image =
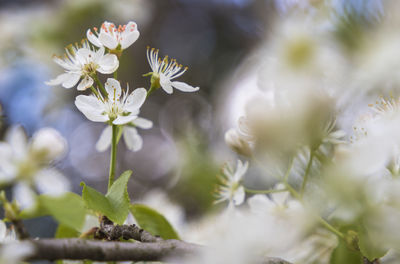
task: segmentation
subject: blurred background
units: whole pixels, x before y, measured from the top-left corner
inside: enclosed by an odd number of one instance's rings
[[[284,19],[293,8],[303,11],[312,18],[318,5],[327,5],[320,27],[334,32],[343,50],[356,49],[361,32],[366,28],[375,26],[385,14],[384,4],[377,0],[334,0],[328,1],[274,0],[120,0],[116,1],[90,0],[0,0],[0,102],[3,107],[3,134],[11,124],[22,124],[29,136],[40,128],[48,126],[56,128],[68,140],[69,150],[65,158],[55,165],[70,179],[75,192],[82,192],[79,183],[83,181],[102,192],[106,192],[109,158],[109,150],[103,153],[96,152],[95,145],[105,124],[89,122],[74,106],[74,100],[78,93],[75,88],[49,87],[43,83],[53,78],[63,70],[51,60],[53,54],[63,55],[63,47],[85,38],[86,29],[100,26],[103,20],[125,25],[130,20],[137,22],[140,38],[124,54],[120,62],[119,75],[122,84],[127,83],[133,88],[150,86],[149,79],[141,76],[151,70],[146,60],[146,45],[160,50],[160,56],[167,55],[190,69],[179,79],[201,89],[196,93],[182,93],[177,91],[170,97],[160,90],[153,94],[142,108],[141,116],[155,122],[152,129],[139,131],[144,139],[143,149],[137,152],[126,150],[124,144],[119,144],[117,173],[131,168],[134,173],[129,186],[132,202],[144,202],[155,208],[170,208],[165,213],[175,225],[183,221],[195,219],[215,210],[213,193],[221,165],[226,161],[234,161],[234,154],[224,143],[224,134],[227,129],[234,126],[241,113],[245,99],[253,93],[257,83],[256,72],[253,67],[265,45],[271,38],[272,27],[277,19]],[[28,221],[28,227],[33,236],[52,236],[56,227],[55,223],[49,218]]]

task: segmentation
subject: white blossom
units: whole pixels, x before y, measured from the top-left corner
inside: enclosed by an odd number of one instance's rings
[[[84,90],[92,86],[94,82],[92,75],[96,74],[96,72],[104,74],[111,74],[118,68],[119,64],[117,56],[113,54],[105,54],[105,48],[101,47],[96,51],[90,47],[87,41],[82,41],[82,47],[70,45],[70,46],[66,48],[66,53],[64,58],[54,56],[54,61],[66,70],[66,72],[61,74],[54,79],[45,83],[49,85],[61,85],[65,88],[71,88],[79,82],[77,89],[80,90]]]
[[[179,64],[173,59],[168,59],[168,56],[165,56],[164,59],[159,58],[158,55],[159,50],[151,49],[148,46],[147,51],[147,59],[151,67],[153,76],[155,75],[158,80],[159,78],[159,83],[162,89],[169,94],[173,94],[173,88],[177,89],[184,92],[194,92],[199,90],[199,87],[193,87],[183,82],[175,81],[171,81],[174,79],[182,75],[186,72],[187,68],[186,66],[182,71],[183,66]]]
[[[51,161],[57,158],[65,152],[66,144],[65,140],[56,130],[49,128],[43,128],[43,131],[39,130],[31,141],[28,141],[26,135],[21,127],[17,126],[11,128],[7,133],[6,138],[6,142],[0,142],[0,184],[13,184],[13,196],[22,208],[33,208],[36,203],[36,191],[50,195],[57,196],[61,195],[70,188],[69,182],[58,170],[49,167]],[[50,139],[49,144],[44,144],[45,140],[43,137]]]
[[[235,170],[227,164],[223,169],[223,173],[220,178],[221,185],[217,189],[217,198],[216,203],[222,202],[224,201],[228,201],[230,206],[232,205],[238,205],[242,204],[245,198],[245,192],[244,188],[241,184],[242,178],[247,171],[248,167],[248,162],[243,163],[240,159],[237,162],[236,170]]]
[[[16,239],[16,235],[14,229],[8,230],[6,224],[0,219],[0,243],[2,243],[2,247],[0,249],[0,264],[16,264],[20,263],[23,259],[25,257],[32,253],[33,249],[31,245],[21,243]]]
[[[138,38],[140,34],[137,28],[136,23],[131,21],[124,25],[120,25],[117,27],[112,23],[105,21],[101,26],[99,33],[96,27],[94,29],[94,34],[89,28],[87,31],[87,37],[90,42],[94,45],[98,47],[105,47],[111,50],[114,50],[119,48],[123,50],[127,48],[135,42]]]
[[[112,78],[108,78],[105,84],[105,89],[107,92],[107,97],[103,98],[99,93],[99,97],[92,95],[80,95],[76,98],[75,103],[76,107],[90,120],[94,122],[110,122],[115,125],[123,125],[132,122],[138,118],[139,110],[146,98],[147,93],[144,88],[137,88],[132,93],[126,92],[122,92],[120,84],[118,81]]]

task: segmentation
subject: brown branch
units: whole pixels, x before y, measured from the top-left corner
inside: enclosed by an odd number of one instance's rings
[[[177,258],[181,259],[185,257],[196,256],[205,247],[177,240],[159,240],[155,242],[142,243],[138,242],[109,242],[103,241],[72,238],[73,239],[56,239],[24,240],[16,243],[25,244],[33,248],[32,253],[26,257],[26,261],[41,260],[48,260],[52,261],[65,259],[72,260],[116,261],[159,261],[171,258]],[[259,262],[259,264],[291,264],[280,259],[273,258],[269,258]]]
[[[116,241],[122,238],[126,240],[133,239],[142,242],[160,242],[164,240],[159,237],[154,236],[148,232],[142,229],[135,225],[114,225],[114,223],[107,218],[108,217],[103,216],[100,226],[97,230],[95,235],[95,239],[105,239],[111,241]]]
[[[18,219],[15,219],[11,221],[14,227],[15,231],[15,232],[17,235],[18,239],[22,240],[24,239],[28,239],[30,236],[23,223],[22,220]]]

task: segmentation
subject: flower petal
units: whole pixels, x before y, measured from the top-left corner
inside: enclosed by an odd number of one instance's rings
[[[154,123],[150,120],[143,118],[142,118],[139,117],[132,121],[132,122],[135,126],[143,129],[148,129],[152,128],[153,124]]]
[[[29,210],[34,208],[34,207],[36,203],[36,196],[29,186],[28,183],[24,182],[18,182],[13,188],[13,194],[14,198],[17,202],[22,210],[25,209]]]
[[[77,90],[81,91],[85,90],[93,85],[94,81],[91,77],[87,76],[85,76],[80,82],[77,88]]]
[[[65,73],[58,75],[56,78],[49,81],[46,81],[45,84],[47,85],[54,86],[59,85],[63,83],[69,78],[69,74],[68,73]]]
[[[28,148],[27,137],[24,130],[21,126],[12,126],[7,132],[6,136],[6,140],[10,145],[13,152],[14,159],[22,159],[26,156],[28,152]]]
[[[116,125],[121,125],[126,124],[132,121],[138,117],[135,115],[129,115],[127,116],[118,116],[112,123]]]
[[[108,116],[103,114],[104,108],[104,106],[100,100],[93,96],[91,96],[80,95],[76,97],[75,104],[78,109],[90,120],[94,122],[105,122],[109,120]]]
[[[147,93],[146,89],[142,88],[137,88],[128,96],[125,103],[125,107],[126,111],[131,112],[133,112],[139,109],[143,104],[146,98],[147,94]]]
[[[136,129],[131,127],[124,127],[123,135],[125,143],[128,149],[132,151],[138,151],[142,148],[143,142],[142,138],[138,133]]]
[[[66,177],[58,171],[54,169],[43,169],[36,174],[34,180],[35,186],[40,193],[46,194],[52,196],[61,196],[67,191],[71,189],[70,183]]]
[[[137,31],[137,26],[135,22],[129,22],[126,26],[126,28],[124,32],[122,32],[121,37],[121,42],[120,40],[121,46],[121,48],[124,49],[128,48],[131,45],[137,40],[140,34],[138,30]]]
[[[173,83],[172,81],[172,86],[177,89],[184,92],[194,92],[199,90],[199,87],[194,87],[187,84],[183,82],[175,81]]]
[[[243,203],[245,198],[245,191],[243,186],[240,186],[234,193],[232,198],[233,204],[237,206]]]
[[[97,37],[92,33],[90,29],[88,29],[86,33],[87,39],[94,45],[100,48],[101,47],[103,46],[99,40],[98,37]]]
[[[117,56],[113,54],[108,54],[106,55],[101,57],[99,61],[99,69],[98,67],[97,71],[103,74],[110,74],[114,72],[118,67],[119,66],[119,62]]]
[[[115,101],[119,99],[121,96],[121,87],[119,81],[116,81],[118,80],[112,78],[108,78],[105,84],[105,88],[108,94],[108,96],[111,100]]]
[[[102,132],[96,144],[96,150],[100,152],[104,152],[111,144],[112,132],[112,128],[111,126],[107,126]]]
[[[160,84],[163,90],[169,94],[172,94],[173,92],[172,84],[169,78],[164,75],[165,74],[160,74]]]
[[[81,76],[81,75],[77,73],[73,73],[69,72],[65,78],[64,82],[62,84],[63,87],[66,88],[70,88],[76,85],[78,82]]]
[[[103,45],[111,50],[113,50],[118,46],[118,42],[116,38],[107,33],[103,31],[101,31],[98,38],[99,40]]]

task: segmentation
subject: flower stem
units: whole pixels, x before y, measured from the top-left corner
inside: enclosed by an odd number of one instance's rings
[[[286,189],[282,189],[276,190],[277,189],[267,190],[257,190],[249,189],[245,187],[245,191],[249,193],[256,194],[266,194],[282,192],[288,191],[288,189],[284,188]]]
[[[99,100],[102,100],[100,96],[99,95],[98,91],[92,86],[91,87],[90,86],[91,90],[96,96]]]
[[[313,212],[312,213],[313,217],[315,217],[318,221],[321,224],[330,231],[332,232],[341,238],[344,238],[344,235],[340,231],[330,224],[324,219],[319,215]],[[284,184],[291,194],[291,195],[297,199],[304,205],[304,202],[300,194],[292,187],[286,182],[284,182]]]
[[[116,161],[117,149],[117,140],[118,126],[113,124],[112,127],[112,133],[111,150],[110,163],[109,180],[108,185],[108,189],[109,191],[111,187],[114,182],[115,174]]]
[[[118,78],[118,71],[116,70],[113,74],[113,78],[116,79]]]
[[[93,77],[96,83],[100,89],[106,99],[108,96],[108,94],[103,85],[100,81],[97,75],[98,74],[93,74]]]
[[[301,186],[300,195],[303,196],[305,189],[308,178],[308,177],[310,173],[311,168],[314,156],[314,151],[313,148],[310,152],[310,155],[308,163],[306,169],[303,179],[302,185]]]

